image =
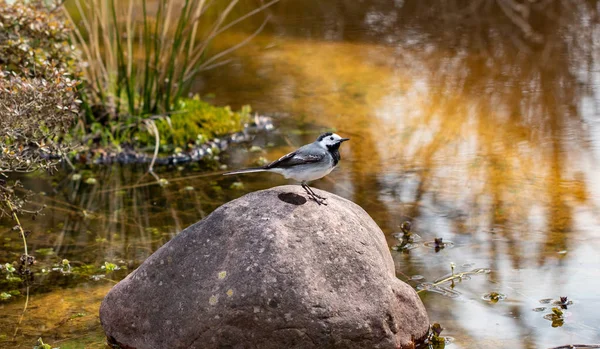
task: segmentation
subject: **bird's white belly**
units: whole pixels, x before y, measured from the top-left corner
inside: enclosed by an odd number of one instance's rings
[[[328,166],[322,166],[316,167],[313,165],[301,165],[288,169],[272,169],[271,171],[278,173],[289,179],[293,179],[299,182],[308,182],[316,180],[321,178],[327,175],[332,171],[334,167]]]

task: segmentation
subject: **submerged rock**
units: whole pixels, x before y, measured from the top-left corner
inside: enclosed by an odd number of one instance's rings
[[[383,233],[367,213],[354,203],[333,194],[317,190],[317,194],[327,197],[328,206],[320,206],[308,199],[300,186],[282,186],[249,194],[223,205],[205,219],[187,228],[148,258],[141,266],[113,288],[104,299],[100,311],[101,323],[109,339],[125,348],[147,349],[156,348],[410,348],[427,334],[429,323],[423,304],[412,288],[395,277],[394,265]]]

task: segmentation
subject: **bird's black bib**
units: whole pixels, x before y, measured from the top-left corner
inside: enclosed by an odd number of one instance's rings
[[[341,156],[339,152],[339,148],[341,144],[342,143],[338,143],[334,145],[329,145],[328,144],[327,149],[332,156],[333,160],[333,164],[334,168],[338,163],[341,158]]]

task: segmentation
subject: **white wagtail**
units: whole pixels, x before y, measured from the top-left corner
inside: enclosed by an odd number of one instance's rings
[[[320,135],[315,142],[303,146],[294,151],[287,154],[263,167],[243,169],[226,173],[224,175],[258,172],[273,172],[283,175],[286,179],[290,178],[300,182],[302,186],[310,197],[320,205],[325,204],[324,200],[327,199],[316,194],[307,184],[307,183],[321,178],[329,174],[337,165],[340,159],[339,148],[342,142],[349,140],[349,138],[342,138],[338,135],[334,133],[328,132]]]

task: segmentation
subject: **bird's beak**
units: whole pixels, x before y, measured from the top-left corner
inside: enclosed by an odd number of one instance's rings
[[[339,143],[343,143],[342,142],[350,140],[349,138],[341,138],[339,141]]]

